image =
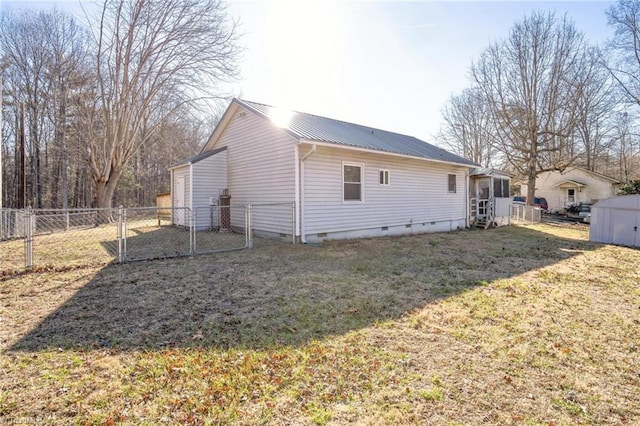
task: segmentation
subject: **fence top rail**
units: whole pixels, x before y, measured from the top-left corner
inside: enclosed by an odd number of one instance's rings
[[[125,207],[124,210],[129,211],[143,211],[164,210],[191,210],[191,208],[189,207],[181,207],[159,206],[149,206],[147,207]]]
[[[8,208],[4,208],[0,210],[1,211],[30,211],[34,213],[81,213],[103,211],[117,211],[117,208],[92,208],[88,207],[86,208],[80,208],[58,209],[46,209],[26,208],[22,209]]]
[[[266,203],[249,203],[246,205],[251,205],[252,207],[257,206],[293,206],[294,204],[294,202],[278,202],[268,203],[264,202]]]

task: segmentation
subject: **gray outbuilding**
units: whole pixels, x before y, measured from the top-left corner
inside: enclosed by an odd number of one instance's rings
[[[640,247],[640,195],[626,195],[613,197],[603,200],[593,205],[591,211],[590,241],[626,246],[636,247]]]

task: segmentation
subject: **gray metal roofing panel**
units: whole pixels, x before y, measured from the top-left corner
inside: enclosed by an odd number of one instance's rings
[[[459,164],[471,167],[479,166],[471,161],[413,137],[370,127],[300,112],[292,112],[291,118],[286,130],[292,133],[300,139],[337,144],[349,147],[369,149],[379,151]],[[267,118],[270,117],[272,111],[277,108],[268,105],[242,100],[235,100]]]
[[[476,168],[469,173],[470,176],[491,176],[498,175],[510,177],[514,177],[511,173],[491,168]]]
[[[228,148],[225,146],[211,151],[207,151],[196,155],[187,159],[183,160],[176,164],[170,167],[171,168],[179,167],[179,166],[196,163],[218,153],[223,151]]]

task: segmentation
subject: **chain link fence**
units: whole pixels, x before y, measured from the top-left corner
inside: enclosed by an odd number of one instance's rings
[[[50,210],[28,208],[23,210],[7,209],[0,210],[0,275],[10,275],[26,268],[37,267],[60,268],[183,256],[194,254],[220,252],[273,244],[278,241],[295,242],[294,211],[293,203],[248,205],[212,206],[193,209],[161,207],[135,208]]]
[[[542,220],[542,211],[540,208],[523,204],[519,204],[513,203],[511,209],[511,222],[515,224],[527,224],[540,223]]]
[[[249,205],[250,209],[251,239],[253,247],[258,247],[265,244],[272,244],[275,239],[284,242],[295,243],[295,207],[294,203],[258,203]]]
[[[123,236],[124,250],[124,261],[130,261],[145,260],[185,256],[190,255],[192,246],[192,234],[190,226],[191,209],[185,208],[162,208],[151,207],[147,208],[128,208],[123,210],[123,216],[124,231]]]
[[[26,210],[32,226],[28,231],[26,237],[27,246],[32,243],[31,250],[27,250],[27,256],[32,255],[30,265],[59,267],[64,266],[76,266],[88,264],[106,264],[116,260],[118,255],[117,236],[117,221],[118,209],[53,210]]]
[[[194,253],[209,253],[243,249],[249,247],[250,243],[250,235],[247,231],[248,227],[248,222],[247,207],[243,206],[222,206],[212,205],[212,206],[196,208],[194,211],[194,224],[193,228],[194,244]]]

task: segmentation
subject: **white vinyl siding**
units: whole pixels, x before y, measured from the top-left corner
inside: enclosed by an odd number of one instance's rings
[[[292,203],[295,199],[295,139],[269,121],[239,107],[217,142],[214,148],[227,147],[227,182],[232,205],[239,205],[269,203]],[[255,229],[276,233],[291,234],[291,214],[280,214],[281,207],[269,209],[256,207],[252,216],[252,223]]]
[[[227,188],[227,151],[222,151],[199,161],[193,164],[192,169],[192,178],[194,183],[192,192],[193,200],[192,207],[194,212],[197,228],[204,228],[210,226],[210,220],[212,216],[209,206],[212,198],[217,199],[223,189]]]
[[[305,232],[309,234],[335,232],[416,223],[429,223],[434,221],[465,220],[466,211],[464,190],[457,193],[448,193],[445,183],[449,173],[456,174],[456,184],[458,188],[464,188],[464,179],[466,168],[433,162],[407,159],[375,154],[349,152],[349,150],[318,147],[318,150],[305,161]],[[351,203],[343,202],[341,189],[342,185],[343,161],[363,165],[363,190],[366,195],[366,203]],[[394,170],[393,186],[386,187],[379,185],[379,172],[381,168]]]
[[[218,198],[222,189],[227,188],[227,152],[223,151],[199,161],[192,166],[193,179],[195,183],[193,190],[193,207],[202,207],[209,206],[211,198]]]

